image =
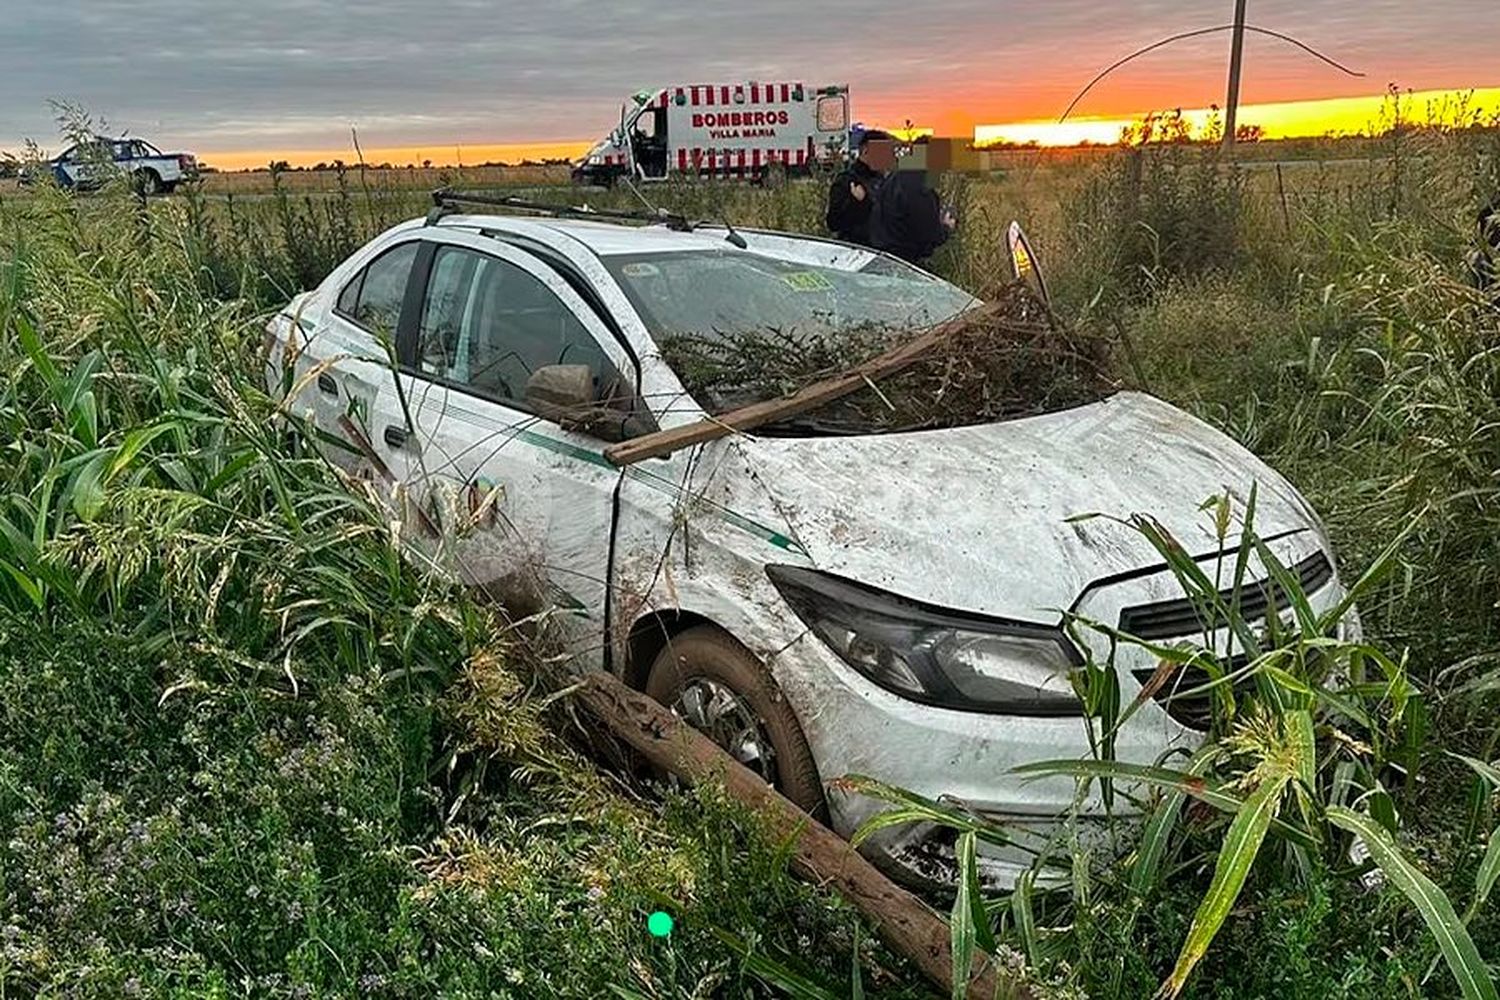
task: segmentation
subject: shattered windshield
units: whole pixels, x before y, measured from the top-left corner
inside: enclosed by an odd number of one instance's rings
[[[856,270],[793,261],[727,248],[607,257],[606,264],[650,330],[664,358],[701,407],[714,414],[785,396],[873,359],[962,314],[975,318],[961,336],[950,338],[917,365],[868,385],[865,389],[770,425],[764,432],[853,434],[979,423],[1097,400],[1107,394],[1106,382],[1093,371],[1103,359],[1091,347],[1080,353],[1074,337],[1053,333],[1045,321],[1046,307],[1016,287],[1007,291],[1003,309],[977,310],[978,300],[955,286],[888,258],[876,256]]]
[[[876,327],[891,330],[908,330],[944,320],[974,304],[975,299],[950,284],[881,257],[874,257],[865,269],[854,271],[802,263],[729,249],[648,254],[611,257],[606,262],[659,343],[685,337],[730,341],[770,331],[795,339]]]

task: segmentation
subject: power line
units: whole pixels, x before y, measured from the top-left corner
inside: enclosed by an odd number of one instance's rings
[[[1115,62],[1095,76],[1076,96],[1058,120],[1059,124],[1066,121],[1086,95],[1099,83],[1117,69],[1138,58],[1175,42],[1225,31],[1233,31],[1236,26],[1232,23],[1175,34],[1138,50]],[[1274,30],[1247,24],[1243,30],[1275,38],[1295,46],[1344,74],[1354,77],[1365,77],[1366,74],[1352,69],[1294,37]]]

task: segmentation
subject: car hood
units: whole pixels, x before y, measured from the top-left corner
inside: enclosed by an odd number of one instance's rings
[[[1210,517],[1201,510],[1204,500],[1228,490],[1243,501],[1258,482],[1257,532],[1264,538],[1299,530],[1319,531],[1312,510],[1283,478],[1230,438],[1190,415],[1142,393],[1121,393],[1101,402],[1062,412],[997,424],[912,433],[847,437],[741,439],[792,536],[819,569],[930,604],[980,614],[1051,621],[1098,579],[1162,564],[1161,557],[1139,532],[1105,517],[1076,520],[1082,514],[1151,514],[1193,555],[1218,550]]]

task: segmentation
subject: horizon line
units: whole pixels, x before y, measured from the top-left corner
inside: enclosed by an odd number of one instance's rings
[[[207,149],[197,154],[201,162],[227,173],[265,170],[275,160],[296,169],[341,161],[348,167],[389,163],[392,167],[459,168],[484,164],[521,165],[524,161],[577,160],[598,140],[577,139],[518,142],[408,144],[368,147],[361,158],[351,146],[245,151]],[[1243,104],[1240,109],[1240,124],[1260,126],[1265,141],[1347,137],[1372,134],[1381,114],[1397,96],[1405,105],[1426,104],[1428,116],[1447,114],[1450,107],[1476,118],[1487,109],[1492,117],[1500,113],[1500,86],[1442,90],[1385,92],[1360,96]],[[1156,115],[1178,111],[1200,131],[1218,111],[1217,107],[1184,109],[1179,106],[1140,112],[1128,117],[1118,115],[1082,116],[1062,123],[1049,119],[1026,119],[994,124],[976,123],[968,137],[975,146],[999,144],[1036,145],[1060,148],[1118,144],[1123,129]]]

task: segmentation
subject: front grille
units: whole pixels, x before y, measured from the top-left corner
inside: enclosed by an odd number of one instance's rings
[[[1201,609],[1191,600],[1185,597],[1126,608],[1120,614],[1119,627],[1122,632],[1146,640],[1176,639],[1214,631],[1227,626],[1227,621],[1204,621],[1203,613],[1218,614],[1211,609]],[[1239,590],[1239,614],[1242,621],[1253,622],[1264,619],[1273,604],[1280,610],[1289,606],[1287,595],[1272,580],[1244,584]],[[1324,553],[1319,550],[1290,569],[1299,582],[1303,594],[1312,594],[1321,589],[1333,578],[1333,567]],[[1224,605],[1233,605],[1234,593],[1232,588],[1220,593]]]
[[[1213,700],[1219,692],[1196,690],[1211,682],[1210,674],[1200,666],[1181,665],[1154,694],[1154,699],[1175,722],[1202,733],[1210,728],[1213,717]],[[1143,687],[1149,683],[1155,672],[1152,668],[1134,669],[1133,674]],[[1227,666],[1228,673],[1237,671],[1247,665],[1249,659],[1242,655],[1233,659]],[[1254,678],[1245,678],[1232,687],[1236,695],[1254,686]]]
[[[1226,627],[1227,621],[1206,623],[1196,605],[1186,597],[1127,608],[1120,615],[1120,631],[1144,640],[1182,639]],[[1179,667],[1154,694],[1154,700],[1179,724],[1198,731],[1209,730],[1213,717],[1214,690],[1184,695],[1177,692],[1192,692],[1210,683],[1210,674],[1200,666],[1185,665]],[[1243,585],[1239,593],[1239,614],[1243,621],[1252,623],[1264,621],[1273,606],[1279,610],[1289,607],[1288,595],[1273,581],[1268,579]],[[1333,567],[1326,555],[1319,550],[1290,569],[1304,595],[1316,593],[1333,579]],[[1248,664],[1249,658],[1241,653],[1223,666],[1227,673],[1237,672]],[[1150,682],[1155,672],[1154,667],[1133,670],[1134,677],[1144,686]],[[1233,687],[1236,695],[1255,685],[1253,678],[1245,678]],[[1221,591],[1220,596],[1225,605],[1233,605],[1234,590]],[[1213,610],[1204,608],[1203,613],[1214,614]]]

